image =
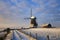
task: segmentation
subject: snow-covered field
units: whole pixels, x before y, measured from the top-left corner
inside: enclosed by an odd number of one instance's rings
[[[19,31],[18,30],[15,30],[11,32],[10,36],[6,38],[10,38],[11,39],[11,35],[12,35],[12,40],[30,40],[30,39],[34,39],[35,40],[37,39],[37,40],[48,40],[48,38],[49,38],[49,40],[60,40],[60,28],[31,28],[31,29],[23,29]],[[1,34],[0,36],[2,36],[4,33],[0,33]],[[24,33],[26,33],[24,34]],[[27,34],[27,35],[26,35]],[[31,37],[30,36],[31,36]],[[48,37],[49,36],[49,37]]]
[[[49,36],[49,39],[52,40],[60,40],[60,28],[31,28],[33,29],[29,29],[21,30],[26,34],[33,36],[31,37],[37,38],[37,40],[47,40],[48,39],[47,36]]]

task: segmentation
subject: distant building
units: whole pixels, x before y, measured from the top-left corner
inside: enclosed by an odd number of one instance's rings
[[[43,23],[42,28],[52,28],[52,25],[50,24],[44,24]]]

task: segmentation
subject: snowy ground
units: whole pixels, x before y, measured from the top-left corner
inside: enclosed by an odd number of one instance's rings
[[[7,32],[1,32],[0,35],[0,37],[4,37],[6,33]]]
[[[32,29],[29,29],[21,30],[26,34],[33,36],[31,37],[37,38],[37,40],[47,40],[48,38],[47,37],[49,34],[49,39],[52,40],[60,40],[60,28],[36,28]]]
[[[15,30],[9,33],[9,36],[8,34],[7,39],[9,39],[12,40],[10,39],[15,40],[37,40],[35,39],[40,40],[48,40],[48,36],[49,36],[49,40],[60,40],[60,28],[32,28],[30,29],[23,29],[19,31]],[[0,33],[1,35],[0,36],[2,36],[6,33],[1,32],[3,33]]]
[[[29,36],[24,34],[25,33],[18,32],[20,31],[15,30],[14,32],[13,30],[13,35],[12,40],[37,40]]]
[[[14,30],[12,31],[8,34],[4,40],[36,40],[36,39],[29,36],[17,30]],[[7,33],[3,32],[1,34],[0,32],[0,36],[3,37],[5,37],[3,36]]]

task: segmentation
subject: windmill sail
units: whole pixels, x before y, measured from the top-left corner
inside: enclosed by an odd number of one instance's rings
[[[32,7],[31,9],[31,18],[32,16]]]
[[[38,25],[36,21],[36,17],[34,15],[33,17],[32,9],[32,7],[30,13],[30,18],[23,18],[26,19],[30,19],[30,28],[37,28]]]

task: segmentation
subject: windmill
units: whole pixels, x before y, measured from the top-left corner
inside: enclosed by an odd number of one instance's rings
[[[37,28],[38,25],[36,21],[36,17],[32,15],[32,8],[31,11],[31,15],[30,13],[31,17],[29,18],[23,18],[26,19],[30,19],[30,28]]]

